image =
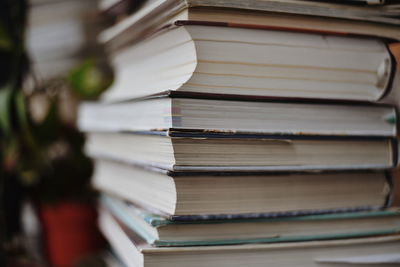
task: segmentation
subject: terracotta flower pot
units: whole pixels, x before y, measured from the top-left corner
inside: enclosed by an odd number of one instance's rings
[[[43,204],[39,207],[39,211],[41,220],[45,246],[49,262],[53,266],[73,266],[80,259],[96,251],[104,246],[104,241],[97,227],[97,215],[96,210],[92,204],[76,202],[63,202],[55,205]]]

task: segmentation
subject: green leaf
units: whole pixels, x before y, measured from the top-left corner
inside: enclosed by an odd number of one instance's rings
[[[24,94],[22,91],[18,91],[15,97],[16,119],[17,117],[20,132],[26,145],[30,147],[30,149],[36,149],[36,143],[33,134],[30,122],[28,118],[28,113]]]
[[[101,65],[99,62],[94,59],[87,59],[71,71],[71,72],[68,78],[69,84],[73,91],[80,97],[84,99],[92,99],[97,97],[111,85],[112,81],[112,74],[111,69],[106,66]]]
[[[50,105],[46,115],[42,122],[38,124],[36,124],[34,134],[35,138],[36,136],[36,141],[39,142],[39,145],[44,146],[49,144],[53,142],[58,139],[61,132],[61,123],[59,119],[57,108],[57,103],[54,99],[49,99]]]
[[[13,43],[9,36],[8,35],[5,29],[3,24],[0,23],[0,50],[11,50],[13,47]]]
[[[12,88],[8,86],[7,86],[0,89],[0,129],[3,133],[6,136],[10,136],[12,132],[11,117],[11,106]]]
[[[29,131],[29,123],[27,111],[24,96],[22,91],[18,91],[15,97],[15,103],[17,116],[18,120],[18,124],[23,131]]]

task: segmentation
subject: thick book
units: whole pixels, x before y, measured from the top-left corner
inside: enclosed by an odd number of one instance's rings
[[[169,27],[140,43],[115,52],[110,58],[116,73],[115,82],[102,97],[104,101],[118,101],[160,93],[166,91],[190,92],[229,95],[234,95],[321,99],[375,101],[383,97],[390,88],[395,72],[395,64],[385,42],[375,38],[350,37],[333,35],[235,27],[227,27],[223,25],[195,24],[188,22]]]
[[[256,0],[243,2],[239,0],[223,1],[212,1],[196,0],[178,1],[168,0],[150,1],[146,3],[136,12],[129,14],[132,9],[129,0],[124,0],[112,5],[103,6],[107,14],[117,18],[118,23],[104,32],[102,36],[103,41],[106,41],[128,35],[133,39],[137,40],[152,31],[178,20],[206,21],[232,24],[264,26],[302,31],[336,32],[342,34],[359,34],[379,36],[385,38],[400,39],[400,34],[397,29],[399,21],[395,16],[400,11],[386,7],[351,7],[343,5],[337,5],[330,3],[313,3],[309,1],[262,1]],[[355,9],[359,15],[354,16]],[[121,16],[127,19],[120,20]]]
[[[359,172],[299,173],[233,172],[171,172],[154,168],[148,169],[103,159],[96,161],[94,174],[92,182],[93,186],[99,190],[114,195],[161,214],[178,215],[199,215],[246,214],[251,217],[255,213],[282,213],[301,214],[301,212],[316,212],[348,210],[367,208],[380,208],[390,205],[391,199],[390,177],[383,172]]]
[[[182,0],[158,0],[154,1],[149,1],[141,7],[141,15],[147,15],[156,10],[159,12],[176,12],[183,9],[197,7],[210,7],[218,9],[234,9],[256,11],[261,11],[287,13],[340,18],[365,21],[371,21],[399,25],[400,21],[396,16],[400,14],[399,10],[392,9],[391,13],[387,13],[388,8],[392,5],[371,7],[359,5],[346,5],[343,0],[339,1],[313,0],[309,1],[305,0],[250,0],[245,3],[239,0]],[[123,5],[130,0],[103,0],[99,3],[101,9],[112,14],[116,14],[115,11],[126,15],[130,13],[129,5]],[[364,0],[364,2],[377,2],[382,4],[383,0]]]
[[[233,267],[249,266],[254,267],[277,266],[297,266],[301,267],[318,266],[346,267],[351,266],[390,267],[400,264],[400,235],[385,235],[373,237],[333,240],[301,242],[291,242],[272,244],[257,244],[210,246],[166,247],[152,247],[144,241],[135,244],[133,234],[120,224],[110,215],[102,212],[99,221],[100,228],[111,245],[122,261],[129,267],[147,266],[156,267],[202,267],[206,266]]]
[[[187,220],[175,220],[165,216],[156,215],[138,208],[118,199],[103,195],[101,200],[102,206],[101,212],[109,212],[128,229],[136,233],[150,245],[159,247],[170,246],[228,245],[238,244],[261,243],[295,242],[315,240],[338,239],[356,237],[362,237],[378,235],[400,233],[400,213],[397,209],[357,212],[350,212],[312,215],[268,218],[214,219],[215,220],[185,218]]]
[[[301,170],[351,169],[386,169],[395,166],[397,162],[397,143],[395,138],[376,136],[328,136],[244,134],[230,132],[186,131],[124,132],[91,132],[87,134],[86,151],[92,157],[104,157],[126,162],[150,165],[169,170],[215,170],[219,171],[228,170]]]
[[[78,124],[80,129],[87,132],[102,131],[112,132],[125,131],[141,131],[181,129],[216,131],[276,134],[326,135],[357,136],[396,136],[396,111],[394,107],[390,106],[355,103],[340,104],[326,103],[302,103],[291,101],[276,99],[253,101],[208,99],[204,98],[191,98],[180,96],[175,96],[174,91],[169,94],[119,103],[87,102],[81,105],[78,117]]]

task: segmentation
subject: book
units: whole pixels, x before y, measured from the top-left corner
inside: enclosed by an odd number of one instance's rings
[[[393,197],[391,202],[393,207],[399,207],[400,205],[400,168],[398,167],[397,167],[393,169],[392,168],[391,173],[392,181]]]
[[[195,98],[176,96],[174,92],[170,92],[169,94],[119,103],[111,103],[87,102],[81,105],[78,118],[78,125],[81,130],[89,132],[104,131],[108,132],[166,130],[178,129],[201,130],[221,132],[237,132],[248,133],[312,135],[371,136],[396,136],[396,111],[392,106],[374,105],[358,103],[335,104],[331,103],[305,103],[276,99],[259,99],[259,101],[229,100],[210,99],[210,96],[205,96],[202,100],[197,94]]]
[[[261,11],[271,13],[273,12],[294,15],[300,14],[302,15],[344,19],[356,21],[367,21],[390,24],[400,24],[400,22],[396,17],[399,13],[397,9],[391,8],[395,5],[369,7],[358,5],[344,5],[342,1],[334,1],[276,0],[252,0],[245,3],[238,0],[221,1],[197,0],[182,0],[178,1],[166,0],[152,0],[144,4],[141,9],[136,12],[136,17],[145,17],[149,16],[158,17],[162,14],[166,13],[170,18],[183,10],[198,8],[213,8],[217,10],[228,10]],[[102,0],[99,7],[102,11],[115,16],[125,16],[131,13],[131,11],[126,4],[130,0]],[[381,0],[365,1],[366,2],[377,2]],[[389,8],[393,11],[390,13],[386,13]]]
[[[135,243],[130,232],[120,224],[110,215],[106,213],[100,213],[99,224],[103,233],[123,262],[128,266],[150,266],[155,267],[160,266],[173,267],[230,266],[250,266],[254,267],[275,266],[279,263],[279,266],[350,266],[361,264],[376,267],[388,267],[399,264],[400,235],[387,235],[372,237],[322,241],[298,242],[292,242],[273,244],[256,244],[212,246],[170,247],[151,247],[146,242]]]
[[[335,5],[347,11],[345,12],[338,11],[329,4],[323,19],[315,13],[303,12],[298,8],[294,9],[290,12],[284,8],[277,7],[285,1],[246,1],[246,7],[239,1],[162,1],[148,1],[136,12],[130,15],[131,9],[128,1],[118,1],[113,5],[104,6],[104,11],[108,16],[116,18],[117,23],[111,26],[100,35],[100,39],[108,45],[113,38],[112,47],[117,47],[115,39],[124,39],[127,35],[132,42],[140,41],[144,36],[178,20],[201,22],[205,21],[233,25],[250,25],[267,27],[273,29],[326,33],[334,33],[344,35],[364,35],[399,40],[400,36],[396,23],[392,24],[399,10],[394,8],[395,4],[381,7],[366,8],[362,7],[360,13],[364,18],[353,20],[338,18],[355,7],[341,5]],[[385,19],[389,17],[391,21],[387,23],[373,23],[375,15],[370,14],[367,10],[384,14]],[[291,1],[289,5],[294,3],[302,5],[305,3],[312,7],[317,8],[316,3],[309,3],[309,1]],[[228,5],[235,5],[234,9]],[[121,20],[121,16],[127,19]]]
[[[389,90],[391,91],[379,102],[383,103],[396,105],[397,109],[398,108],[400,107],[400,95],[399,90]],[[400,64],[400,43],[393,43],[389,45],[389,48],[397,64]],[[395,75],[395,76],[392,82],[392,88],[399,88],[400,84],[400,75]],[[399,70],[396,71],[399,73]]]
[[[217,219],[219,218],[210,219],[206,216],[184,216],[182,220],[165,216],[156,215],[136,207],[119,199],[103,195],[101,199],[102,207],[101,212],[109,213],[129,230],[134,232],[146,241],[149,245],[158,247],[171,246],[229,245],[238,244],[261,243],[294,242],[316,240],[351,238],[400,233],[400,213],[397,209],[357,212],[351,212],[297,216],[246,218],[246,216],[239,218]]]
[[[197,131],[157,131],[152,132],[126,132],[120,133],[98,132],[91,132],[87,135],[86,152],[93,157],[101,157],[110,158],[125,162],[146,164],[169,170],[274,170],[310,170],[333,169],[384,169],[392,167],[397,163],[397,144],[395,139],[383,137],[329,136],[281,135],[246,134]]]
[[[234,27],[208,24],[194,24],[190,22],[182,22],[173,27],[168,27],[137,45],[127,47],[114,53],[111,58],[116,74],[115,82],[102,97],[102,101],[120,101],[170,91],[205,93],[224,95],[237,95],[344,100],[377,101],[388,92],[394,75],[394,63],[385,43],[381,39],[348,37],[332,35]]]
[[[94,176],[92,182],[93,186],[99,190],[122,198],[143,207],[146,207],[161,214],[178,215],[244,214],[259,213],[340,210],[359,208],[381,208],[390,204],[391,198],[390,181],[384,172],[343,172],[321,173],[299,173],[295,174],[283,173],[247,172],[170,172],[154,168],[150,170],[110,160],[96,160]]]

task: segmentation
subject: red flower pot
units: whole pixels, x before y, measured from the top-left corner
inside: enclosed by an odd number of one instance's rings
[[[46,250],[49,262],[53,266],[73,266],[80,259],[96,251],[104,246],[104,241],[97,227],[97,215],[95,207],[92,204],[76,202],[64,202],[53,205],[49,204],[44,204],[39,207],[40,216],[42,224],[42,228]]]

